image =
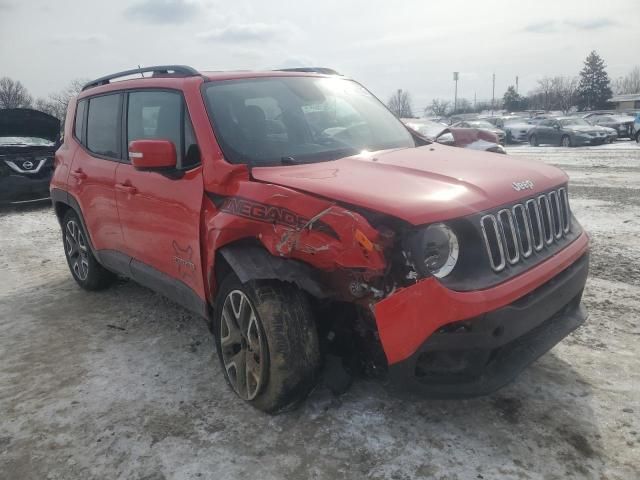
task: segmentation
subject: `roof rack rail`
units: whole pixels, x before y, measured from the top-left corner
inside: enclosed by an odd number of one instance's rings
[[[140,68],[119,72],[98,78],[84,85],[82,91],[98,86],[109,84],[114,79],[131,75],[153,72],[153,76],[161,76],[168,75],[180,77],[197,76],[201,74],[199,72],[191,67],[183,65],[162,65],[160,66],[153,66]]]
[[[295,68],[287,68],[277,69],[274,71],[297,72],[304,72],[317,73],[329,75],[342,75],[333,69],[324,67],[297,67]]]

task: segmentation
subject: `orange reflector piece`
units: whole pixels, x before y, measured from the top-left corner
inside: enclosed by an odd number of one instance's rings
[[[355,238],[362,247],[366,250],[370,252],[373,251],[374,247],[373,243],[369,240],[363,232],[356,228],[355,233]]]

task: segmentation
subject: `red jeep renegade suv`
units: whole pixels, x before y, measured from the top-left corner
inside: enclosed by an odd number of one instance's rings
[[[62,228],[64,248],[71,273],[80,286],[89,290],[107,287],[119,273],[168,296],[211,322],[227,382],[240,397],[261,410],[275,412],[304,398],[314,386],[325,351],[340,342],[388,379],[435,397],[482,395],[501,387],[585,320],[581,299],[588,271],[588,237],[569,210],[566,174],[551,166],[497,154],[464,150],[432,143],[410,131],[361,85],[338,75],[301,71],[205,73],[182,66],[162,66],[123,72],[90,82],[69,106],[63,143],[57,152],[51,194]],[[135,73],[143,78],[112,81]]]

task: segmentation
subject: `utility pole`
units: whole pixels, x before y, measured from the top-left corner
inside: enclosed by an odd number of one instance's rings
[[[495,98],[495,73],[493,73],[492,80],[493,85],[492,88],[492,116],[494,112]]]
[[[455,83],[454,100],[454,114],[456,113],[457,109],[457,88],[459,76],[459,72],[453,72],[453,79]]]
[[[515,78],[516,93],[519,93],[519,78],[517,75]]]
[[[474,112],[476,109],[476,92],[474,92]]]

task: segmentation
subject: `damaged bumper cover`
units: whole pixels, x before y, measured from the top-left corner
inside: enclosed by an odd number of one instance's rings
[[[571,245],[541,264],[507,282],[487,290],[472,292],[455,292],[447,289],[433,278],[423,280],[386,298],[375,305],[374,313],[381,341],[389,366],[389,379],[393,385],[403,389],[415,390],[426,396],[439,398],[469,397],[491,393],[509,382],[528,366],[585,321],[586,313],[580,302],[588,272],[588,236],[582,233]]]

